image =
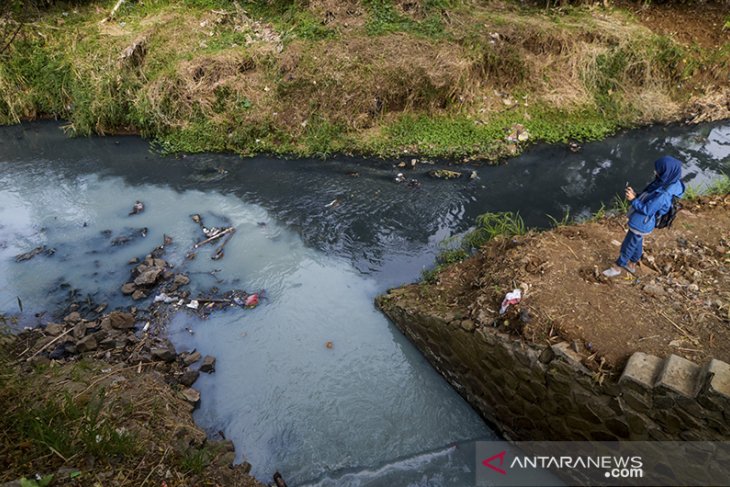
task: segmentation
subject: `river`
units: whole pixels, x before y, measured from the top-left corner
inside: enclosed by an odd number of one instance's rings
[[[498,437],[373,305],[374,297],[388,288],[418,279],[423,269],[431,265],[442,239],[467,230],[477,215],[489,211],[518,211],[529,226],[547,226],[548,215],[586,217],[623,191],[626,181],[639,189],[653,174],[652,160],[669,153],[685,161],[685,181],[698,189],[730,168],[730,124],[726,122],[689,127],[655,127],[627,132],[600,142],[589,143],[576,153],[563,146],[537,145],[500,167],[467,167],[479,177],[446,181],[429,178],[426,172],[442,166],[419,163],[414,170],[397,168],[392,162],[343,157],[320,160],[288,160],[264,157],[245,159],[223,153],[162,157],[139,137],[67,138],[56,122],[40,122],[0,128],[0,313],[18,314],[18,297],[23,302],[22,325],[34,325],[74,296],[126,307],[132,303],[118,291],[128,276],[127,260],[150,252],[167,234],[174,239],[165,259],[191,275],[193,292],[213,287],[265,291],[261,305],[254,309],[232,309],[203,321],[186,312],[176,314],[168,330],[179,351],[192,348],[217,357],[216,373],[202,376],[195,385],[203,395],[194,419],[213,436],[220,431],[235,442],[239,461],[250,461],[255,476],[266,481],[278,468],[291,485],[348,486],[463,486],[473,484],[473,441]],[[193,262],[184,256],[201,234],[190,214],[200,213],[207,224],[232,225],[237,229],[221,261],[210,260],[210,250],[202,250]],[[56,251],[18,264],[13,256],[43,244]],[[420,182],[419,188],[393,182],[400,171]],[[139,215],[127,215],[136,200],[143,200],[147,209]]]

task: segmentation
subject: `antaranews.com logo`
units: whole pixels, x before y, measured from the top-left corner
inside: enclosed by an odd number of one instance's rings
[[[618,456],[602,455],[598,456],[544,455],[524,455],[514,454],[510,461],[507,457],[507,451],[503,450],[483,460],[481,464],[499,475],[507,475],[508,471],[512,472],[530,470],[546,469],[554,471],[565,470],[586,470],[591,471],[602,470],[605,478],[619,479],[632,478],[642,478],[644,474],[644,463],[641,456]]]
[[[616,441],[612,442],[566,441],[553,442],[545,441],[528,442],[478,441],[475,450],[475,482],[477,486],[501,487],[598,486],[660,486],[672,487],[703,486],[730,487],[730,442],[688,441]]]

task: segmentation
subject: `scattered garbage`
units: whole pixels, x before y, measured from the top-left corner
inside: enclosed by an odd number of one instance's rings
[[[405,182],[407,179],[404,175],[403,173],[398,173],[395,178],[395,182],[399,184]]]
[[[196,310],[199,308],[200,303],[196,300],[192,300],[185,306],[188,308]]]
[[[153,301],[154,303],[161,302],[168,304],[176,301],[178,300],[174,297],[169,296],[163,292],[156,296],[155,297]]]
[[[428,172],[429,176],[433,178],[440,179],[445,179],[447,180],[460,178],[462,175],[462,173],[454,171],[443,169],[433,170]]]
[[[328,349],[333,349],[334,345],[332,341],[328,341],[325,343],[325,347]]]
[[[325,208],[334,208],[340,205],[341,201],[339,197],[337,197],[329,203],[325,205]]]
[[[191,260],[195,258],[195,254],[194,250],[202,246],[216,241],[226,236],[210,258],[213,260],[220,260],[224,255],[224,247],[230,240],[236,229],[231,226],[221,227],[207,227],[204,225],[202,217],[198,214],[195,214],[191,216],[192,220],[200,226],[203,234],[206,238],[203,240],[194,244],[193,250],[186,255],[186,259]]]
[[[137,200],[133,206],[132,210],[129,212],[129,216],[135,215],[143,212],[145,208],[145,207],[144,203],[138,200]]]
[[[525,142],[530,138],[529,131],[521,124],[514,124],[511,128],[509,133],[506,137],[506,140],[510,142]]]
[[[502,315],[506,312],[510,305],[514,305],[520,303],[522,297],[522,293],[521,289],[514,289],[513,291],[506,294],[502,302],[500,309],[499,314]]]

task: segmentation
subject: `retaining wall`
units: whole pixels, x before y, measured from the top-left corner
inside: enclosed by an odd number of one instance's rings
[[[602,381],[581,363],[581,358],[566,342],[550,346],[530,344],[489,327],[476,326],[471,320],[449,319],[419,310],[417,301],[409,301],[401,288],[378,298],[377,304],[416,345],[432,364],[485,419],[492,423],[510,440],[730,440],[730,365],[717,359],[701,366],[675,355],[662,358],[638,352],[632,355],[618,379],[609,377]]]

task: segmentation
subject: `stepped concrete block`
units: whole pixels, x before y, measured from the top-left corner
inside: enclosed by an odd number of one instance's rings
[[[708,364],[705,369],[708,379],[708,386],[709,391],[716,393],[730,400],[730,365],[725,362],[719,360],[713,359]]]
[[[662,387],[670,390],[687,397],[695,397],[699,391],[700,385],[700,377],[701,367],[690,361],[676,355],[670,355],[665,361],[664,366],[657,380],[657,387]]]
[[[567,342],[562,342],[551,346],[551,349],[556,357],[560,357],[573,367],[578,370],[585,373],[589,373],[588,369],[581,363],[582,358],[581,355],[574,351]]]
[[[620,384],[627,382],[632,382],[641,386],[647,389],[651,389],[660,371],[662,363],[662,359],[653,355],[646,354],[642,352],[635,352],[629,359],[619,380]]]

